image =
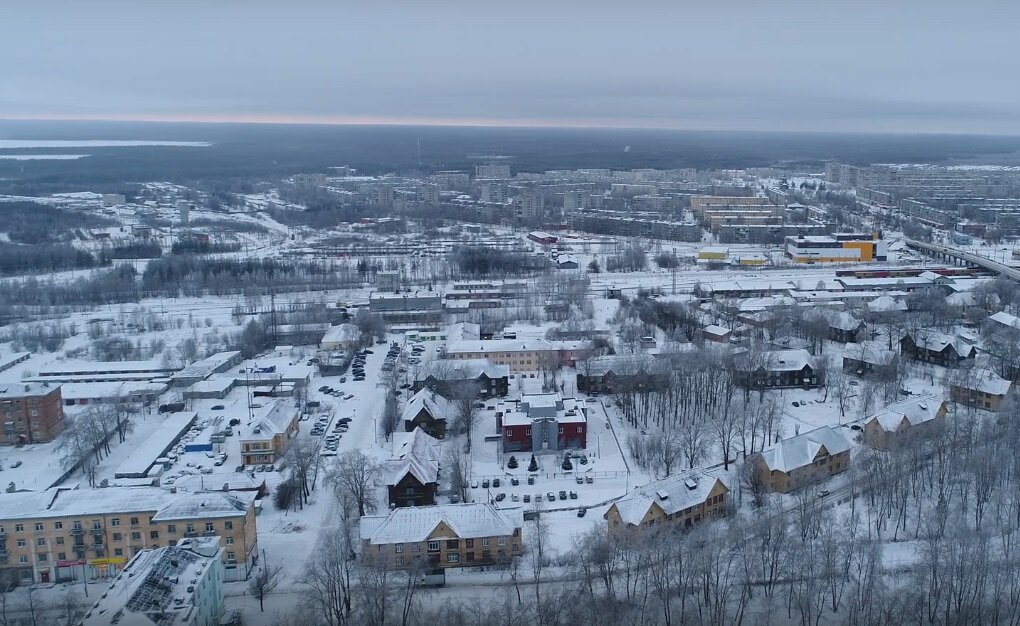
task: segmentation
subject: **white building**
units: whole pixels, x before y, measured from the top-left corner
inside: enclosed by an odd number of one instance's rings
[[[223,567],[218,537],[183,538],[174,546],[143,550],[136,554],[82,619],[81,626],[107,626],[114,623],[120,626],[219,626],[223,610]]]

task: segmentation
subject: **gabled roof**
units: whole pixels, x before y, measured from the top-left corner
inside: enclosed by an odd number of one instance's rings
[[[1000,311],[988,317],[988,319],[999,324],[1011,327],[1012,328],[1020,330],[1020,318],[1019,318],[1004,311]]]
[[[702,469],[694,469],[685,471],[661,480],[649,483],[630,492],[611,506],[616,506],[622,520],[629,525],[639,525],[653,505],[657,505],[668,515],[705,502],[712,490],[722,479]],[[723,482],[723,487],[729,490]]]
[[[586,370],[589,376],[604,376],[610,372],[617,376],[629,376],[641,373],[663,372],[668,371],[668,367],[650,355],[643,353],[642,354],[608,355],[599,356],[592,359]],[[583,372],[586,367],[581,367]]]
[[[875,421],[880,428],[885,431],[895,431],[904,420],[912,426],[927,422],[936,419],[944,403],[931,396],[925,396],[898,402],[887,406],[867,419],[865,423],[870,423]]]
[[[953,386],[963,388],[993,395],[1003,396],[1008,393],[1012,383],[1000,377],[992,371],[985,369],[974,369],[970,374],[969,380],[957,380],[950,383]]]
[[[874,341],[867,341],[859,343],[846,343],[843,352],[843,358],[868,363],[873,365],[882,366],[889,365],[896,359],[896,352],[887,349],[883,343]]]
[[[908,336],[918,348],[922,348],[931,352],[940,352],[948,347],[952,347],[961,356],[965,357],[970,355],[975,350],[973,346],[963,342],[960,338],[943,333],[924,331]]]
[[[776,350],[767,352],[759,362],[755,364],[755,369],[763,369],[770,372],[799,371],[808,366],[814,368],[813,357],[805,349],[794,349],[792,350]],[[748,368],[748,357],[745,353],[737,362],[746,372]]]
[[[822,427],[778,442],[760,453],[761,457],[765,462],[769,469],[788,472],[811,464],[823,445],[829,455],[834,455],[850,449],[850,444],[842,434],[830,427]]]
[[[873,312],[882,312],[903,311],[907,311],[907,306],[904,302],[889,295],[883,295],[871,301],[867,304],[868,309]]]
[[[426,540],[442,522],[451,530],[451,535],[442,539],[465,539],[512,535],[514,530],[523,526],[523,514],[520,508],[499,510],[493,505],[485,503],[466,503],[420,507],[406,507],[394,509],[384,516],[363,516],[360,521],[360,531],[361,539],[373,545],[400,543],[416,543]]]
[[[390,486],[398,484],[409,472],[420,483],[424,485],[437,482],[438,478],[440,459],[439,441],[426,433],[418,426],[412,433],[397,432],[393,433],[393,450],[391,459],[386,463],[386,484]]]
[[[493,364],[488,358],[458,360],[450,359],[442,359],[430,361],[418,373],[417,380],[424,380],[431,376],[438,380],[447,381],[455,381],[474,380],[484,375],[491,379],[508,378],[510,374],[509,366]]]
[[[861,327],[862,322],[848,313],[844,312],[837,312],[829,315],[827,320],[830,328],[845,331],[852,331],[857,330]]]
[[[413,420],[424,409],[433,420],[447,420],[455,414],[455,408],[451,402],[442,396],[428,389],[423,388],[409,399],[402,413],[402,420],[405,422]]]

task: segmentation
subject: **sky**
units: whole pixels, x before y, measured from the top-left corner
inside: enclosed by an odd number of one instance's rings
[[[1020,55],[1020,2],[912,0],[761,0],[752,2],[667,0],[419,1],[204,0],[4,0],[0,26],[0,119],[90,119],[614,127],[789,131],[1020,134],[1020,85],[1014,66]]]

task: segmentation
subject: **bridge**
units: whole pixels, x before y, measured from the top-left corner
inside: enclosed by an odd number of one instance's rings
[[[1020,282],[1020,270],[986,257],[947,246],[908,239],[904,241],[908,247],[940,259],[973,265],[994,273],[1011,279]]]

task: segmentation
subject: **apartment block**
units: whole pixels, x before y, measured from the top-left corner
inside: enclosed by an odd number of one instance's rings
[[[51,441],[63,431],[64,423],[63,402],[60,384],[40,383],[9,383],[0,385],[0,416],[3,422],[3,427],[0,431],[0,444],[19,445]]]
[[[59,582],[115,576],[132,557],[143,550],[175,545],[183,538],[219,536],[226,580],[242,580],[247,577],[257,556],[257,538],[254,503],[256,492],[219,492],[177,493],[154,487],[110,487],[97,489],[54,489],[41,492],[14,492],[0,495],[0,578],[22,584]]]

